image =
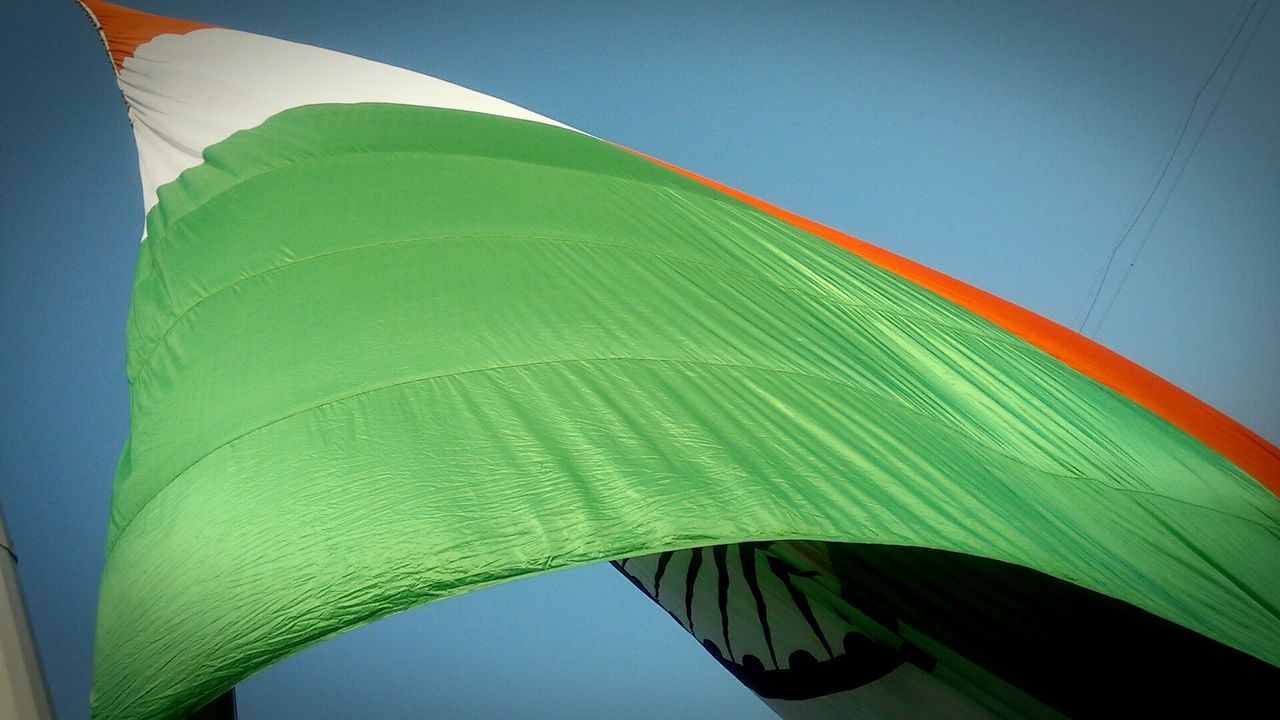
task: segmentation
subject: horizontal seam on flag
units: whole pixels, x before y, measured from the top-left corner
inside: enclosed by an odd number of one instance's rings
[[[904,313],[884,308],[845,301],[830,295],[776,282],[763,275],[747,270],[647,248],[565,236],[545,235],[524,236],[505,234],[456,234],[398,239],[347,247],[291,260],[237,279],[236,281],[211,292],[178,313],[149,351],[136,371],[130,376],[130,384],[145,372],[154,356],[172,331],[190,313],[207,300],[259,277],[300,264],[345,253],[381,247],[442,240],[498,240],[558,242],[612,248],[698,266],[755,279],[770,286],[821,300],[856,311],[869,311],[882,315],[912,320],[935,327],[1000,343],[1016,350],[1024,350],[1024,342],[1004,332],[987,332],[953,325],[917,315]],[[163,275],[155,265],[154,253],[148,253],[152,264],[152,273],[168,297]]]
[[[369,150],[353,149],[347,151],[293,160],[265,168],[258,172],[237,179],[166,223],[155,236],[162,237],[188,215],[199,210],[207,202],[228,191],[276,172],[331,161],[339,161],[389,155],[473,158],[555,169],[559,171],[592,177],[605,176],[621,181],[649,187],[690,191],[698,197],[733,207],[751,206],[661,166],[662,173],[652,173],[653,180],[597,169],[585,169],[559,164],[493,154],[457,152],[421,149]],[[550,125],[536,121],[495,115],[474,111],[448,109],[452,112],[464,112],[528,123],[585,138],[612,148],[617,147],[579,131]],[[762,216],[791,230],[805,231],[766,214]],[[158,198],[160,190],[182,180],[180,176],[156,187]],[[256,132],[256,127],[236,131],[222,142],[226,142],[237,134]],[[149,214],[164,203],[159,200],[148,210]],[[182,174],[204,166],[204,164],[185,169]],[[333,105],[336,103],[319,103],[313,106]],[[403,107],[421,107],[425,106],[403,105]],[[365,103],[349,103],[356,106]]]
[[[462,370],[435,375],[412,378],[352,393],[292,412],[245,431],[207,451],[180,471],[142,503],[115,535],[107,550],[108,556],[132,525],[134,520],[162,493],[177,482],[184,474],[218,451],[252,434],[295,417],[346,401],[403,386],[455,378],[460,376],[517,369],[527,367],[580,363],[628,362],[685,365],[738,370],[748,370],[797,377],[844,386],[856,392],[876,397],[964,438],[969,437],[945,421],[914,409],[898,401],[844,381],[792,370],[740,364],[681,359],[615,356],[609,357],[554,359]],[[975,439],[970,444],[1047,477],[1087,482],[1104,490],[1156,498],[1217,514],[1272,530],[1280,529],[1280,525],[1270,524],[1237,515],[1231,512],[1148,491],[1114,486],[1094,477],[1056,473],[1031,466],[1018,457],[999,451]]]
[[[1239,593],[1250,600],[1274,618],[1280,620],[1280,609],[1250,588],[1248,584],[1238,579],[1218,563],[1203,555],[1199,555],[1209,569],[1228,584],[1237,589]],[[1189,541],[1184,531],[1176,527],[1150,508],[1144,508],[1153,521],[1162,526],[1179,541],[1189,548],[1196,546]]]

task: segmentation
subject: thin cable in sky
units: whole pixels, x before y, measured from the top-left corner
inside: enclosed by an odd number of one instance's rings
[[[1084,333],[1111,272],[1117,254],[1141,219],[1160,188],[1183,142],[1202,95],[1218,72],[1236,44],[1258,4],[1259,0],[1254,0],[1240,23],[1227,46],[1218,59],[1211,71],[1205,78],[1194,95],[1190,106],[1179,129],[1173,150],[1167,154],[1159,176],[1138,211],[1111,250],[1104,265],[1102,276],[1092,294],[1087,311],[1077,330]],[[1196,141],[1197,146],[1199,141],[1199,135]],[[1186,161],[1181,168],[1185,169]],[[1085,333],[1091,336],[1095,333]],[[1186,160],[1190,159],[1189,152]],[[1217,100],[1221,101],[1221,94]],[[1116,295],[1120,291],[1117,287]],[[1204,135],[1202,130],[1200,136]]]
[[[1202,126],[1172,182],[1169,190],[1155,215],[1133,257],[1124,270],[1109,301],[1099,314],[1094,332],[1100,330],[1121,292],[1133,268],[1140,257],[1177,187],[1217,110],[1244,58],[1247,54],[1271,6],[1269,1],[1245,42],[1213,104]]]

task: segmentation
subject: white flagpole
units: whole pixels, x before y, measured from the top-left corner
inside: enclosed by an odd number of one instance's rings
[[[15,720],[53,720],[52,707],[34,642],[18,579],[16,557],[0,511],[0,718],[11,718]]]

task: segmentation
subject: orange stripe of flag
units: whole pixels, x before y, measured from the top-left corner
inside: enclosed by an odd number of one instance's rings
[[[206,24],[154,15],[134,10],[98,0],[78,0],[91,17],[101,32],[117,72],[121,69],[126,58],[130,57],[139,46],[162,34],[184,34],[195,30],[214,27]]]

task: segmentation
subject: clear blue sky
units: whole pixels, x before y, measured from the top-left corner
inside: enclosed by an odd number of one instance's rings
[[[325,2],[294,0],[135,0],[134,7],[329,47],[426,72],[520,104],[612,141],[655,155],[911,257],[1067,324],[1076,324],[1105,260],[1149,192],[1195,95],[1234,32],[1248,2],[951,3],[517,3]],[[0,490],[49,682],[62,718],[86,717],[94,613],[114,461],[128,429],[122,333],[142,214],[132,137],[99,40],[72,0],[14,3],[4,15],[0,80]],[[658,718],[771,717],[659,610],[610,570],[599,566],[552,574],[437,603],[347,634],[272,667],[240,686],[241,717]],[[1164,182],[1123,246],[1098,306],[1108,308],[1096,337],[1278,442],[1280,429],[1280,9],[1257,22],[1263,0],[1199,104]]]

